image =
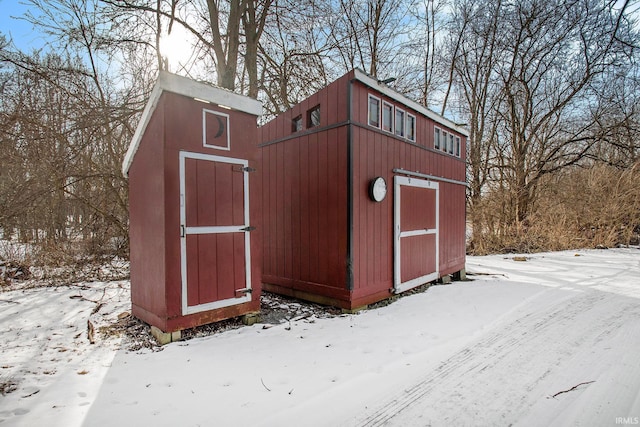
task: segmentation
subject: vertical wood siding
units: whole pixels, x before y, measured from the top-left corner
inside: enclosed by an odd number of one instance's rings
[[[263,243],[263,275],[272,280],[284,279],[339,288],[344,288],[346,269],[346,128],[338,128],[329,131],[305,136],[269,146],[263,147],[263,222],[264,226]]]
[[[318,286],[344,290],[346,281],[347,185],[347,128],[344,124],[347,118],[347,75],[276,118],[262,127],[262,162],[261,175],[264,188],[262,196],[263,214],[263,276],[266,282],[290,287],[296,282],[298,287],[310,289]],[[315,129],[307,129],[307,111],[320,104],[320,125]],[[292,120],[299,116],[303,119],[303,131],[292,133]]]

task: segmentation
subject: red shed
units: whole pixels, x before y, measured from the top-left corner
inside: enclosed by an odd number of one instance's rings
[[[258,224],[260,217],[260,177],[254,172],[259,164],[257,116],[261,114],[261,105],[258,101],[166,72],[161,72],[143,114],[123,163],[123,173],[129,177],[131,293],[133,315],[166,332],[172,332],[207,323],[259,311],[261,247]]]
[[[353,70],[262,127],[263,241],[263,289],[352,310],[450,274],[463,274],[465,266],[465,154],[467,130],[412,101],[359,70]]]

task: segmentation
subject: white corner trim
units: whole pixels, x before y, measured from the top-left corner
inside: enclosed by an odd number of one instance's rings
[[[124,158],[122,166],[122,173],[126,179],[128,176],[128,172],[145,130],[157,105],[159,99],[162,92],[161,87],[157,82],[151,93],[135,132]]]

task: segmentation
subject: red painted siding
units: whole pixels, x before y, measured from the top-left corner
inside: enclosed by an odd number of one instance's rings
[[[405,282],[409,280],[429,274],[435,271],[435,257],[432,248],[435,248],[436,235],[421,235],[417,236],[406,237],[402,239],[401,281]]]
[[[392,288],[393,280],[393,185],[394,168],[465,182],[464,162],[457,158],[429,150],[407,143],[396,137],[382,135],[380,131],[366,126],[353,127],[354,185],[354,211],[360,213],[354,216],[354,289],[363,289],[365,294],[372,290],[381,291]],[[465,186],[440,182],[440,274],[448,274],[464,269],[465,251],[464,241],[465,223]],[[371,180],[377,176],[383,176],[387,182],[388,192],[387,198],[381,203],[371,202],[366,191]],[[420,210],[411,210],[415,216],[420,216]]]
[[[450,274],[461,270],[465,264],[465,228],[466,224],[465,209],[465,189],[463,186],[446,183],[440,183],[440,243],[439,247],[440,255],[440,275]]]
[[[165,237],[163,231],[165,227],[164,194],[164,152],[162,148],[164,137],[164,122],[163,105],[162,101],[148,125],[147,130],[140,143],[136,159],[129,171],[129,210],[130,264],[131,296],[134,315],[143,318],[145,312],[156,313],[156,317],[166,316],[166,302],[164,288],[165,274]]]
[[[263,172],[263,216],[265,224],[263,278],[267,289],[351,308],[385,298],[392,292],[394,269],[394,225],[393,186],[394,168],[465,182],[464,137],[460,133],[462,150],[460,158],[433,149],[433,120],[354,79],[354,73],[349,73],[316,94],[262,127]],[[464,269],[465,186],[440,182],[440,274],[446,274]],[[412,142],[368,125],[368,97],[369,93],[416,116],[416,141]],[[301,114],[306,126],[306,111],[319,104],[322,112],[321,125],[316,129],[308,129],[295,133],[291,130],[291,120]],[[386,179],[388,191],[387,198],[378,204],[368,197],[369,182],[378,175]],[[405,208],[407,225],[420,224],[425,221],[420,215],[421,205],[435,202],[430,199]],[[416,252],[402,268],[418,270],[425,263],[426,255]],[[351,266],[354,282],[349,284],[347,271]],[[352,180],[351,200],[348,200],[348,182]],[[348,224],[349,203],[351,203],[352,224]],[[426,219],[426,223],[431,224],[436,220],[433,216]],[[415,239],[435,239],[434,235]],[[407,247],[413,243],[408,238]]]
[[[316,285],[339,288],[344,287],[346,270],[345,260],[346,256],[346,127],[308,135],[263,147],[263,214],[265,229],[263,240],[263,275],[272,283],[283,284],[292,280],[311,286]]]

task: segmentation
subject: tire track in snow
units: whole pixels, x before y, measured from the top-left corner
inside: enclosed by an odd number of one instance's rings
[[[550,303],[541,309],[524,308],[529,311],[502,326],[498,325],[474,343],[459,351],[415,384],[396,394],[384,405],[356,423],[366,426],[419,424],[428,425],[433,421],[444,423],[460,420],[461,413],[465,412],[468,422],[483,424],[483,417],[488,417],[485,422],[506,424],[517,421],[517,415],[530,405],[525,396],[551,380],[552,376],[578,352],[591,351],[592,345],[606,339],[626,322],[631,314],[636,320],[640,312],[636,301],[601,292],[592,291],[579,293],[564,301]],[[421,415],[425,417],[419,420],[409,417],[400,423],[403,413],[415,406],[423,406],[427,401],[429,405]],[[509,378],[500,377],[508,374]]]

